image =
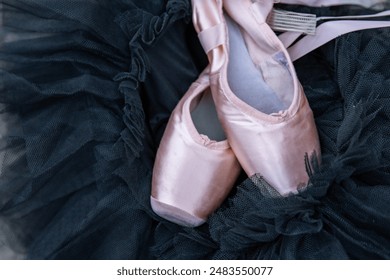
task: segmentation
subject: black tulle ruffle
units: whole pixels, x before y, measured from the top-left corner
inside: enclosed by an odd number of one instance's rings
[[[0,8],[3,17],[0,29],[0,258],[63,259],[390,259],[390,131],[390,73],[387,69],[390,62],[390,28],[355,32],[342,36],[297,61],[295,67],[314,113],[322,149],[321,166],[314,165],[316,155],[307,155],[307,169],[311,179],[308,186],[295,195],[280,197],[261,177],[241,178],[223,205],[211,215],[207,223],[197,228],[184,228],[166,221],[152,213],[149,202],[151,178],[154,156],[170,113],[187,89],[206,65],[207,61],[192,27],[190,0],[149,1],[131,0],[109,1],[83,0],[2,0]],[[313,9],[320,14],[373,13],[370,10],[342,7],[336,10],[325,8]]]
[[[156,2],[148,7],[149,11],[137,6],[136,1],[57,1],[4,0],[1,7],[3,18],[0,34],[2,41],[0,52],[1,66],[1,120],[8,124],[1,133],[1,147],[0,213],[2,228],[8,228],[5,244],[14,257],[40,258],[96,258],[101,259],[136,258],[149,258],[147,248],[154,220],[145,211],[146,199],[149,195],[151,170],[144,163],[144,154],[152,153],[153,148],[146,145],[146,120],[140,96],[142,92],[139,83],[145,81],[150,64],[145,51],[175,22],[188,19],[190,8],[188,1],[167,1],[166,6]]]
[[[297,70],[315,115],[323,153],[321,166],[313,168],[309,186],[297,195],[286,197],[280,197],[259,177],[255,176],[244,181],[221,207],[210,217],[208,224],[196,229],[186,229],[173,234],[163,226],[156,229],[157,235],[170,237],[168,241],[156,242],[154,249],[158,258],[263,259],[390,259],[389,211],[387,203],[390,192],[389,161],[390,142],[389,134],[385,128],[390,125],[390,93],[389,89],[390,73],[385,69],[388,62],[389,43],[384,43],[390,36],[390,29],[358,32],[344,36],[314,52],[297,62]],[[193,254],[182,254],[191,250]]]

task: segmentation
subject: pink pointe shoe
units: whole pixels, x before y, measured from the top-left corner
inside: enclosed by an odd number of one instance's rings
[[[320,148],[318,136],[312,112],[296,74],[288,53],[278,38],[266,23],[266,19],[273,6],[273,0],[192,0],[193,8],[193,21],[201,43],[211,63],[210,78],[212,92],[218,115],[232,149],[248,176],[260,175],[282,195],[296,193],[298,188],[306,186],[309,179],[306,169],[305,156],[315,154],[320,158]]]
[[[241,168],[227,141],[221,126],[218,120],[210,90],[208,70],[207,68],[191,86],[172,113],[157,152],[153,173],[152,182],[151,205],[154,212],[164,218],[180,225],[192,227],[198,226],[206,221],[207,217],[222,203],[229,193],[239,174]]]

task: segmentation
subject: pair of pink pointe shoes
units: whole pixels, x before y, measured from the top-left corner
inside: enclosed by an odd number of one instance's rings
[[[266,23],[266,18],[273,5],[273,0],[192,0],[193,8],[193,21],[203,47],[208,55],[210,64],[197,81],[193,83],[172,114],[158,150],[153,173],[151,201],[152,209],[163,218],[184,226],[197,226],[205,222],[207,218],[223,201],[229,193],[242,167],[249,176],[260,175],[282,195],[296,193],[298,188],[306,186],[309,179],[306,170],[305,155],[320,154],[319,140],[312,112],[297,77],[288,53],[278,38]]]

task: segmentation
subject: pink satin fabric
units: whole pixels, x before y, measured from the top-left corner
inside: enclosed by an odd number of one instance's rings
[[[222,66],[210,75],[213,96],[219,117],[234,152],[248,176],[258,174],[263,177],[282,195],[297,191],[297,188],[307,184],[309,178],[306,171],[305,156],[315,154],[320,158],[320,148],[318,136],[312,112],[297,78],[292,63],[286,50],[275,34],[266,23],[265,20],[273,5],[273,1],[267,0],[253,2],[249,0],[237,1],[226,0],[222,3],[224,10],[246,31],[243,35],[246,40],[248,50],[255,59],[261,60],[259,53],[268,59],[278,52],[283,52],[288,62],[289,71],[293,78],[293,85],[285,85],[291,88],[292,102],[287,110],[274,114],[268,115],[259,111],[242,101],[231,91],[227,79],[228,53],[228,43],[227,35],[223,46],[217,45],[210,57],[211,63]],[[193,0],[193,7],[199,12],[195,15],[196,29],[203,33],[208,32],[203,27],[211,28],[209,24],[202,24],[202,20],[224,25],[227,33],[222,10],[221,1]],[[219,14],[212,13],[216,18],[211,20],[200,10],[205,7],[205,1],[213,12],[217,7]],[[283,83],[283,77],[280,77],[280,83]]]
[[[152,183],[152,207],[155,206],[155,211],[162,216],[179,224],[187,226],[196,226],[205,221],[210,214],[222,203],[232,188],[241,168],[227,141],[215,142],[198,133],[192,121],[190,112],[198,103],[203,93],[209,86],[208,70],[201,75],[197,82],[193,83],[172,114],[159,147],[153,172]],[[163,210],[157,208],[157,203],[164,203]],[[204,94],[212,94],[208,92]]]
[[[222,123],[231,145],[245,172],[250,176],[257,174],[262,176],[280,193],[284,195],[292,192],[296,192],[297,188],[306,185],[309,179],[306,170],[305,159],[305,155],[311,156],[314,152],[320,157],[320,150],[318,137],[314,121],[312,112],[308,106],[306,98],[300,98],[298,107],[296,112],[287,111],[279,116],[272,116],[273,120],[264,121],[245,113],[235,107],[225,94],[218,94],[215,97],[219,105],[219,114],[224,115]],[[212,87],[217,88],[218,78],[225,79],[216,75],[212,77]]]
[[[358,5],[363,6],[368,8],[373,6],[376,4],[383,2],[382,0],[276,0],[273,2],[278,3],[287,4],[298,5],[302,5],[316,7],[327,6],[348,5]]]
[[[331,20],[324,23],[317,27],[315,35],[307,35],[296,42],[299,37],[306,34],[299,32],[290,31],[282,33],[278,37],[289,53],[292,61],[296,60],[317,48],[338,37],[344,34],[360,30],[379,28],[390,27],[390,21],[372,20],[367,20],[388,16],[390,16],[390,11],[387,10],[374,14],[346,16],[328,17],[323,17],[317,18],[317,20],[322,19]],[[295,44],[291,47],[290,47],[293,43]]]
[[[290,55],[292,60],[294,61],[302,57],[308,53],[334,39],[344,34],[355,31],[369,29],[381,28],[386,27],[390,27],[390,21],[386,21],[350,20],[343,20],[341,21],[332,21],[321,24],[317,29],[315,36],[308,35],[304,37],[288,49]]]

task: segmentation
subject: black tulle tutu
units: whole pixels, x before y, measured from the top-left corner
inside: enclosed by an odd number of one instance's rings
[[[155,153],[171,111],[207,63],[192,26],[190,0],[147,1],[135,0],[102,1],[92,0],[1,0],[0,61],[0,258],[57,259],[353,259],[390,259],[390,78],[390,28],[356,32],[342,36],[304,57],[294,64],[316,118],[323,156],[321,165],[316,167],[314,158],[307,158],[310,185],[295,196],[280,197],[260,178],[242,176],[227,200],[203,226],[194,229],[184,228],[163,220],[152,212],[149,203],[151,175]],[[327,14],[373,12],[368,10],[344,9],[316,9],[318,13]]]

